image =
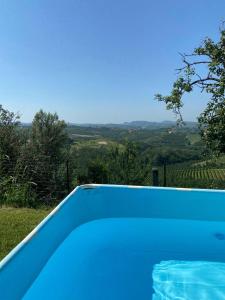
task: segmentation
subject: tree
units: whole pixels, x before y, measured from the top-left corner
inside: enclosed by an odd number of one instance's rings
[[[33,200],[33,196],[30,192],[29,183],[24,183],[20,182],[20,175],[17,171],[18,163],[20,160],[21,151],[24,143],[26,139],[25,133],[20,126],[19,118],[20,118],[18,114],[11,112],[0,105],[0,203],[11,205],[21,206],[26,205],[30,205],[32,200]]]
[[[93,183],[105,184],[108,183],[108,171],[106,165],[107,164],[105,164],[99,160],[94,160],[96,161],[92,161],[90,165],[88,167],[88,175],[87,173],[88,182]]]
[[[66,131],[66,124],[63,120],[59,120],[58,116],[55,112],[54,114],[44,112],[43,110],[40,110],[35,116],[32,123],[31,138],[31,142],[37,154],[42,155],[51,159],[51,162],[55,162],[58,163],[62,156],[62,149],[66,146],[68,139],[68,135]]]
[[[149,162],[140,155],[140,150],[137,144],[133,142],[126,141],[123,150],[119,150],[118,148],[114,148],[111,150],[108,162],[109,176],[109,183],[118,184],[125,184],[140,185],[145,183],[148,174],[150,169]]]
[[[192,92],[195,87],[200,88],[201,92],[205,92],[211,96],[205,110],[201,114],[198,119],[202,137],[208,147],[214,151],[225,153],[225,31],[222,27],[220,30],[220,38],[218,42],[214,42],[211,38],[205,38],[201,46],[194,49],[193,53],[189,54],[181,54],[183,65],[178,71],[179,75],[177,80],[173,83],[173,88],[169,96],[163,96],[160,94],[155,95],[155,98],[159,101],[165,102],[167,109],[172,110],[178,118],[178,124],[182,124],[183,120],[181,112],[183,105],[182,99],[184,94]]]
[[[4,176],[10,172],[13,168],[14,167],[20,151],[21,142],[21,138],[19,130],[19,115],[9,111],[5,109],[0,104],[0,165],[0,176]]]
[[[157,153],[156,153],[153,159],[153,163],[157,165],[158,166],[162,166],[166,164],[169,164],[170,162],[171,156],[169,152],[167,151],[162,151]]]
[[[46,201],[52,201],[52,194],[56,195],[56,192],[61,192],[62,186],[65,185],[65,179],[62,174],[63,170],[61,169],[65,169],[66,155],[66,149],[68,145],[68,135],[66,131],[66,126],[65,122],[59,119],[57,114],[46,113],[41,109],[35,116],[32,125],[29,142],[24,146],[23,153],[23,157],[21,154],[21,166],[25,171],[25,177],[36,186],[36,191],[39,197],[40,197]]]

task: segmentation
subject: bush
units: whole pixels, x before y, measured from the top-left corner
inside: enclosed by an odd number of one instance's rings
[[[8,205],[6,206],[21,207],[35,207],[37,206],[36,195],[34,191],[32,189],[31,184],[27,183],[21,184],[7,181],[9,182],[4,182],[2,185],[2,190],[4,190],[3,196],[2,196],[1,200],[1,204]]]

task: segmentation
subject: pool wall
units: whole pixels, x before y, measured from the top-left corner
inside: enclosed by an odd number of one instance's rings
[[[0,263],[0,298],[6,300],[17,299],[21,299],[33,282],[55,250],[69,234],[73,230],[80,225],[90,221],[105,218],[135,217],[142,218],[169,218],[199,220],[225,221],[225,192],[212,190],[200,190],[165,188],[103,185],[84,185],[77,188],[69,195],[13,250]]]

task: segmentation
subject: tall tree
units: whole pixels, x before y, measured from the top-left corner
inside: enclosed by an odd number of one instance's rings
[[[155,97],[157,100],[165,102],[167,109],[172,110],[178,117],[178,123],[183,123],[181,108],[183,107],[183,103],[182,99],[184,94],[192,92],[194,88],[200,88],[201,92],[205,92],[210,95],[210,98],[205,109],[198,118],[202,136],[208,147],[217,152],[225,153],[225,31],[222,27],[220,30],[220,38],[218,42],[214,42],[211,38],[206,38],[200,46],[194,49],[193,53],[189,54],[181,54],[183,65],[178,71],[179,75],[177,80],[173,83],[173,88],[169,96],[163,96],[159,93]]]
[[[59,120],[59,116],[55,113],[53,114],[44,112],[43,110],[40,110],[35,116],[32,123],[31,138],[31,142],[33,146],[35,151],[39,154],[47,157],[53,162],[59,162],[62,157],[62,149],[64,149],[68,140],[68,135],[66,131],[66,124],[63,120]]]
[[[36,186],[36,190],[39,196],[48,201],[52,199],[56,192],[61,190],[64,182],[65,185],[65,177],[62,176],[62,169],[65,169],[66,154],[66,150],[68,139],[68,135],[66,131],[66,123],[58,118],[57,114],[46,113],[41,109],[35,116],[32,124],[30,140],[25,149],[26,162],[30,162],[27,171],[27,176],[33,181]],[[61,168],[63,164],[64,168]]]
[[[20,144],[21,135],[20,137],[19,126],[20,122],[19,121],[19,115],[9,111],[9,110],[4,109],[2,105],[0,105],[0,158],[1,168],[0,172],[1,176],[6,175],[15,165],[17,158],[19,154],[21,142]]]

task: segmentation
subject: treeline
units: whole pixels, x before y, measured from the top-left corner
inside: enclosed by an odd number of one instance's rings
[[[128,141],[125,141],[123,147],[115,146],[108,149],[104,149],[92,150],[92,157],[88,156],[91,154],[89,149],[89,155],[87,150],[86,155],[84,160],[77,158],[77,181],[79,184],[90,183],[98,183],[119,184],[142,185],[149,185],[151,182],[150,174],[151,176],[151,161],[150,156],[142,156],[140,149],[136,143]],[[79,156],[79,151],[82,156],[82,152],[85,150],[84,149],[80,150],[81,151],[75,150]],[[79,166],[79,162],[81,162],[80,168]]]
[[[141,157],[140,152],[136,144],[131,142],[125,142],[122,149],[116,146],[106,151],[95,151],[91,153],[90,149],[85,153],[79,153],[73,145],[74,141],[69,137],[66,123],[58,118],[57,114],[47,113],[41,110],[34,116],[31,126],[24,127],[20,124],[20,116],[0,106],[0,205],[21,206],[36,207],[42,205],[52,205],[59,201],[71,190],[78,184],[93,183],[139,184],[149,184],[150,162],[147,158]],[[85,161],[84,165],[81,161]]]

